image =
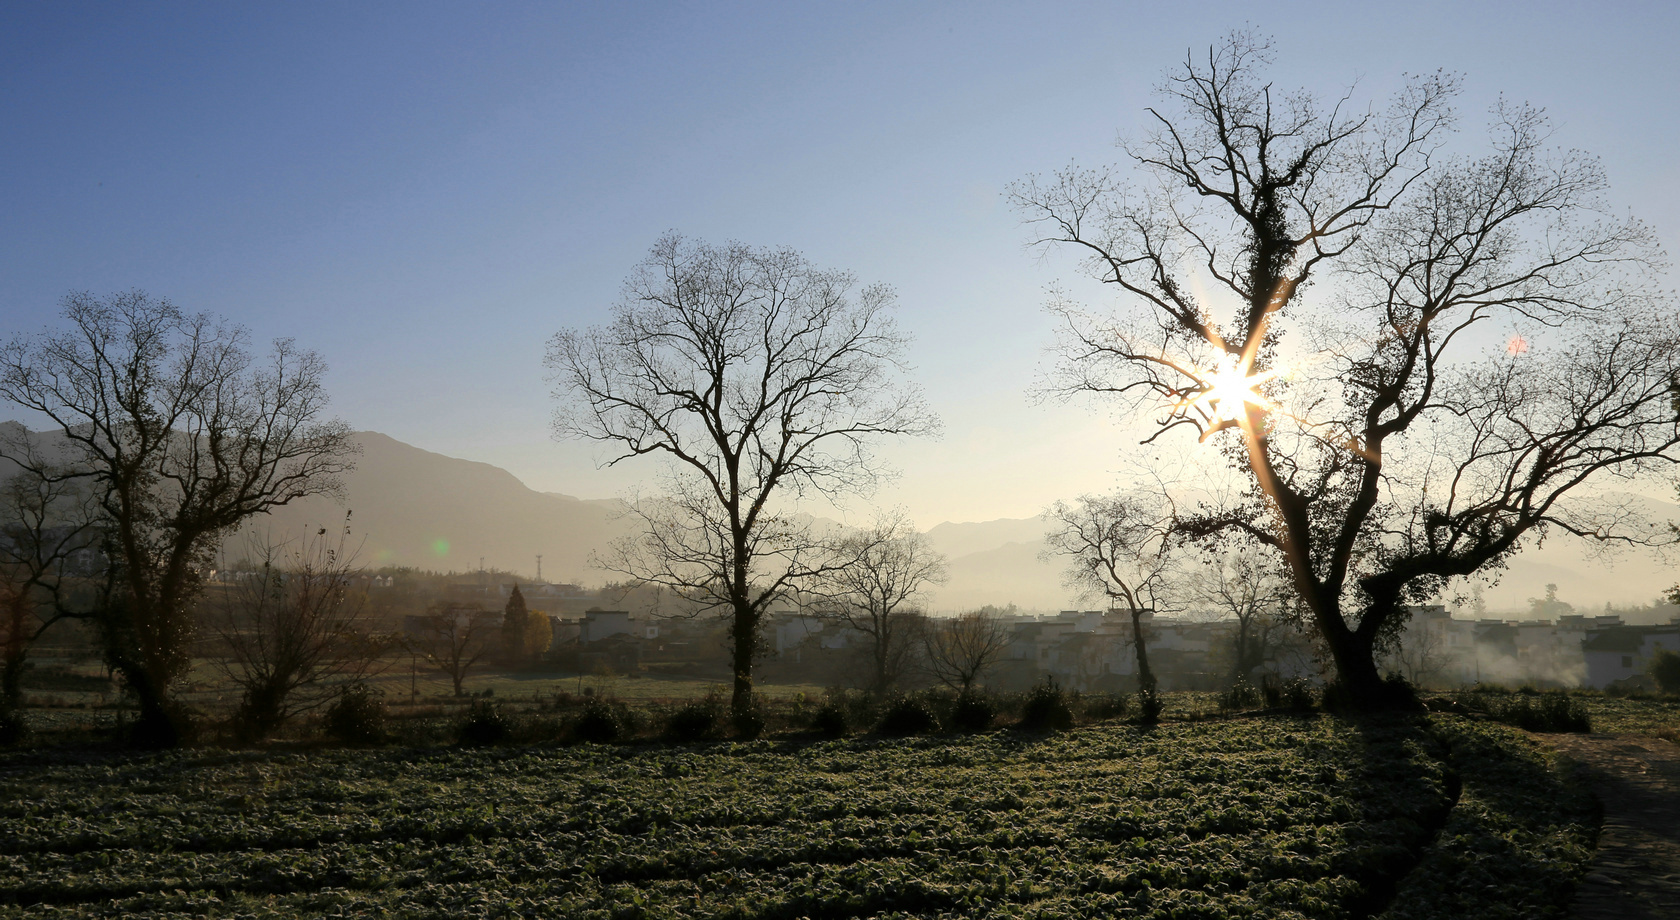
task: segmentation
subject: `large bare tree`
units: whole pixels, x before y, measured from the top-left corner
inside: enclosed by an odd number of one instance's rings
[[[65,462],[90,484],[102,511],[103,552],[115,578],[97,616],[109,660],[139,703],[136,739],[148,744],[174,745],[186,723],[171,691],[189,666],[195,631],[192,609],[220,540],[249,518],[303,497],[335,492],[357,449],[345,424],[325,418],[324,362],[287,339],[278,339],[264,361],[252,356],[246,331],[207,314],[190,314],[138,291],[103,298],[73,293],[62,303],[67,329],[13,340],[0,349],[0,397],[50,422],[64,444]],[[18,429],[0,443],[0,454],[39,478],[54,475],[30,449],[31,433]]]
[[[1355,704],[1382,705],[1389,699],[1375,657],[1403,623],[1407,604],[1436,594],[1447,580],[1498,566],[1527,541],[1554,529],[1602,540],[1646,541],[1656,534],[1614,504],[1581,499],[1593,487],[1670,468],[1676,458],[1677,311],[1654,287],[1661,257],[1650,229],[1608,207],[1601,165],[1578,151],[1550,149],[1548,122],[1539,110],[1502,101],[1493,111],[1484,153],[1458,157],[1445,150],[1457,81],[1443,73],[1413,78],[1385,107],[1279,91],[1264,77],[1271,49],[1252,35],[1238,34],[1171,71],[1149,116],[1153,129],[1125,147],[1137,185],[1106,171],[1079,169],[1018,184],[1013,196],[1046,245],[1073,247],[1094,277],[1121,293],[1125,311],[1100,315],[1063,301],[1061,392],[1107,395],[1155,415],[1156,435],[1182,428],[1223,448],[1250,487],[1247,506],[1203,519],[1202,531],[1240,530],[1276,551]]]
[[[902,379],[905,338],[892,321],[893,292],[878,284],[857,289],[850,273],[820,269],[792,250],[709,245],[672,235],[661,240],[629,277],[608,326],[559,332],[551,341],[546,362],[560,402],[553,427],[557,436],[589,439],[607,447],[607,465],[650,454],[667,460],[668,487],[661,497],[634,501],[631,513],[641,519],[642,537],[622,543],[603,564],[612,571],[674,590],[686,603],[725,614],[732,622],[733,709],[745,714],[753,695],[752,673],[762,617],[770,605],[829,565],[807,525],[789,513],[795,500],[812,493],[832,497],[870,492],[884,471],[872,449],[880,437],[931,434],[937,425],[915,388]]]
[[[909,668],[921,646],[916,640],[925,618],[916,603],[927,587],[945,581],[945,557],[935,551],[900,511],[881,515],[871,527],[847,533],[834,541],[832,570],[810,588],[817,596],[816,611],[866,636],[870,670],[869,688],[877,693],[891,689]]]

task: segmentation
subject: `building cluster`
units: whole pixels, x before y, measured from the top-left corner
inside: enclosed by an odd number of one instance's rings
[[[1680,653],[1680,616],[1666,624],[1629,625],[1619,615],[1563,615],[1551,620],[1462,619],[1452,617],[1442,605],[1417,606],[1399,648],[1391,657],[1391,666],[1418,684],[1456,686],[1481,682],[1603,689],[1639,683],[1652,656],[1662,650]]]
[[[1443,605],[1414,606],[1406,631],[1382,664],[1420,686],[1447,688],[1486,682],[1511,685],[1611,687],[1638,683],[1651,656],[1662,648],[1680,653],[1680,618],[1662,625],[1629,625],[1620,615],[1563,615],[1550,620],[1470,619],[1453,617]],[[728,673],[729,636],[716,616],[674,617],[642,598],[585,589],[573,584],[520,584],[528,611],[546,616],[553,635],[545,656],[551,666],[583,673],[631,673],[724,679]],[[1136,688],[1138,667],[1132,619],[1126,611],[1065,611],[1053,615],[1001,614],[996,619],[1005,641],[985,680],[997,689],[1023,689],[1048,677],[1066,688],[1091,692],[1121,692]],[[759,668],[764,679],[844,686],[860,682],[873,641],[868,634],[837,620],[786,608],[769,614]],[[1227,686],[1235,670],[1238,624],[1228,619],[1158,616],[1146,612],[1139,618],[1151,668],[1163,689],[1218,689]],[[1322,665],[1309,634],[1263,622],[1252,627],[1248,641],[1255,652],[1251,680],[1317,679]],[[484,625],[492,630],[514,586],[482,582],[446,585],[443,600],[488,618]],[[425,616],[408,615],[403,628],[411,632],[425,628]],[[912,664],[903,676],[912,686],[918,679]]]

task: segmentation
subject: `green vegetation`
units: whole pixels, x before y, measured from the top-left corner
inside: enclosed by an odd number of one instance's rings
[[[1013,732],[937,738],[520,748],[324,750],[302,753],[205,751],[117,757],[24,750],[0,757],[0,916],[309,916],[796,917],[927,916],[1358,917],[1387,909],[1393,916],[1552,916],[1589,852],[1591,816],[1518,731],[1455,717],[1353,722],[1322,716],[1262,716],[1147,728],[1110,724],[1045,736]]]

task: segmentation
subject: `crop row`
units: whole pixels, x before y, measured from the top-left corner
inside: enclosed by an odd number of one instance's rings
[[[1447,812],[1451,794],[1438,743],[1416,724],[1357,728],[1335,720],[1282,717],[1152,729],[1109,726],[1039,740],[1003,733],[953,740],[474,751],[327,751],[307,755],[181,754],[99,763],[14,766],[0,785],[0,913],[26,909],[48,915],[331,915],[654,917],[1073,916],[1099,915],[1341,917],[1368,910],[1413,862]]]

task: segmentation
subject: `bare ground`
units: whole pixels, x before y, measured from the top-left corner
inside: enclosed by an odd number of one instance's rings
[[[1680,917],[1680,747],[1661,739],[1639,735],[1556,735],[1539,736],[1546,744],[1575,762],[1603,807],[1603,825],[1596,853],[1574,899],[1574,916],[1583,920],[1673,920]]]

